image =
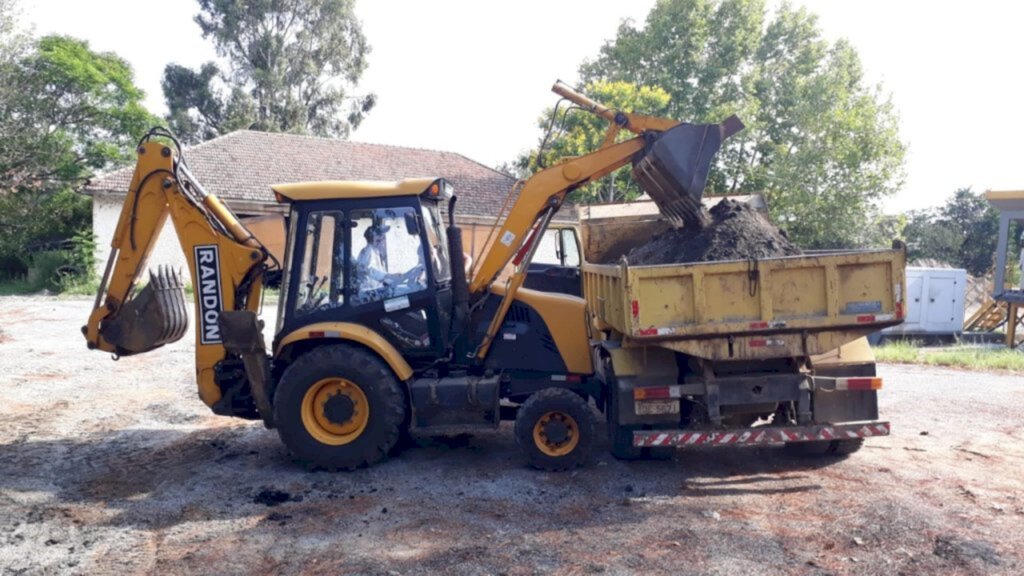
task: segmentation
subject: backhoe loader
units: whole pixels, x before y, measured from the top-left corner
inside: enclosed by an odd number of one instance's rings
[[[609,435],[624,458],[651,441],[645,414],[654,414],[657,425],[680,429],[704,425],[721,432],[727,420],[689,417],[703,397],[692,370],[676,370],[700,359],[689,347],[665,348],[667,335],[636,339],[597,321],[608,302],[522,287],[539,239],[571,191],[628,165],[674,226],[701,226],[700,200],[715,152],[742,125],[734,116],[721,124],[696,125],[607,109],[558,82],[554,92],[609,121],[608,135],[599,149],[539,171],[510,192],[511,208],[500,218],[476,264],[468,272],[454,209],[457,196],[442,175],[391,182],[325,181],[274,185],[276,200],[288,206],[286,257],[279,264],[216,196],[197,181],[171,134],[155,128],[140,142],[136,167],[111,245],[112,251],[84,332],[88,347],[121,356],[144,353],[179,339],[186,333],[187,312],[179,273],[158,268],[140,288],[147,258],[166,218],[170,216],[185,254],[195,295],[195,363],[199,396],[216,414],[257,420],[274,429],[296,459],[318,469],[351,469],[381,461],[412,428],[495,426],[513,419],[516,439],[532,466],[553,471],[578,466],[590,457],[598,427],[591,401],[607,415]],[[795,359],[771,364],[770,371],[786,370],[784,385],[769,378],[763,382],[771,397],[750,400],[760,407],[773,400],[781,413],[798,415],[806,435],[792,441],[823,440],[809,417],[807,350],[795,351]],[[266,278],[275,272],[282,276],[276,325],[268,352],[257,315]],[[632,394],[646,386],[658,386],[649,398]],[[725,373],[713,390],[729,385]],[[886,319],[857,326],[867,330]]]

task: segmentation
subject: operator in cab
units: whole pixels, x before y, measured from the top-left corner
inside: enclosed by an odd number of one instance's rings
[[[419,257],[419,263],[403,273],[388,273],[387,261],[388,257],[386,239],[386,234],[391,227],[380,223],[375,223],[364,231],[364,237],[367,243],[360,251],[356,261],[356,265],[359,281],[358,290],[361,300],[368,301],[376,299],[375,296],[391,297],[411,293],[425,288],[425,283],[421,281],[424,271],[421,251]]]

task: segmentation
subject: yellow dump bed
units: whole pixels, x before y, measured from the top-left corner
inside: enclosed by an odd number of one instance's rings
[[[647,266],[582,264],[584,292],[597,327],[626,346],[656,345],[710,360],[737,360],[804,356],[824,353],[867,334],[901,322],[905,312],[905,250],[819,252],[800,256],[744,261],[733,261]]]

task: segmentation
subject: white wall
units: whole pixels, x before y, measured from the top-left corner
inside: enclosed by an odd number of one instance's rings
[[[110,244],[122,209],[123,197],[93,196],[93,225],[97,240],[96,261],[96,276],[102,275],[111,249]],[[151,269],[161,264],[170,265],[181,270],[183,277],[188,278],[187,263],[172,224],[168,219],[152,252],[148,264]],[[141,280],[145,281],[147,277],[142,275]]]

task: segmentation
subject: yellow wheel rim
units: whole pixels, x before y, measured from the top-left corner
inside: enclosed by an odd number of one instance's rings
[[[568,414],[558,411],[549,411],[537,420],[533,429],[533,439],[538,449],[547,456],[556,457],[564,456],[572,452],[579,443],[579,427],[576,421]],[[565,438],[559,440],[548,438],[547,431],[549,425],[562,424],[565,428]]]
[[[301,418],[306,431],[319,442],[329,445],[345,445],[357,439],[365,429],[369,420],[370,411],[366,395],[357,384],[342,378],[327,378],[319,381],[309,388],[304,396],[301,407]],[[328,407],[328,402],[341,403],[345,406],[344,419],[339,422],[338,414],[332,414],[334,418],[327,416],[332,412]]]

